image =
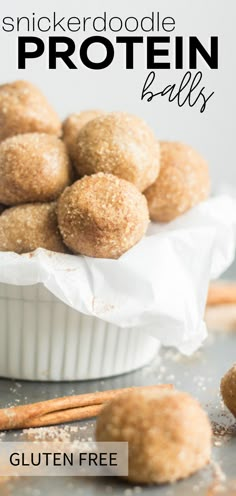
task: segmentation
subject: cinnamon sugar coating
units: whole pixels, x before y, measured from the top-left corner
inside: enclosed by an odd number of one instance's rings
[[[58,223],[64,242],[73,252],[97,258],[118,258],[141,239],[145,233],[149,222],[148,210],[145,197],[139,192],[135,186],[128,182],[110,174],[99,173],[91,176],[86,176],[69,187],[64,191],[58,201]]]
[[[225,374],[221,381],[221,392],[223,400],[225,404],[232,414],[236,417],[236,364],[234,364],[230,370]]]
[[[156,393],[150,391],[123,393],[104,407],[97,421],[96,432],[96,440],[102,442],[120,442],[125,441],[129,443],[129,474],[127,478],[134,483],[161,483],[172,482],[187,477],[205,466],[210,461],[211,445],[211,427],[207,416],[197,401],[188,394],[173,390],[165,391],[157,390]]]
[[[209,196],[210,188],[210,183],[208,167],[206,161],[191,147],[185,144],[176,142],[160,142],[161,154],[161,166],[159,175],[155,182],[144,192],[148,202],[150,216],[153,221],[166,222],[170,221],[181,215]]]
[[[63,140],[65,143],[72,161],[75,161],[76,153],[76,149],[78,134],[84,125],[85,125],[90,121],[97,117],[104,112],[97,110],[86,110],[88,111],[83,111],[79,113],[74,113],[70,115],[64,120],[63,125]]]
[[[46,133],[60,136],[61,132],[61,124],[59,118],[56,113],[50,105],[45,97],[38,88],[28,81],[23,81],[19,80],[11,83],[0,85],[0,141],[14,135],[32,132]]]
[[[79,131],[75,155],[75,166],[79,176],[88,175],[100,172],[111,173],[132,183],[141,191],[145,190],[148,186],[154,182],[158,175],[159,171],[159,145],[156,140],[152,131],[143,120],[135,116],[122,112],[114,112],[109,114],[104,114],[89,122]]]
[[[57,225],[56,202],[50,203],[38,203],[22,205],[9,208],[3,212],[0,218],[0,251],[12,251],[19,254],[31,252],[40,247],[53,251],[62,253],[67,251],[64,245]]]
[[[5,205],[14,205],[37,201],[41,202],[55,200],[69,183],[70,185],[70,164],[65,145],[57,138],[51,135],[35,133],[29,133],[12,137],[0,143],[0,201]]]

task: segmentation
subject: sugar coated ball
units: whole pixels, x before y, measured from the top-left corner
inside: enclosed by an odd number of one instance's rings
[[[69,155],[74,162],[76,155],[76,149],[78,134],[82,127],[90,121],[102,114],[104,112],[97,110],[86,110],[88,111],[83,111],[79,113],[74,113],[68,116],[63,123],[63,139],[68,149]]]
[[[66,189],[58,200],[58,220],[61,233],[65,243],[73,252],[99,258],[118,258],[142,238],[147,228],[149,220],[147,204],[145,198],[133,184],[109,174],[99,173],[91,176],[86,176]]]
[[[38,248],[43,248],[57,252],[66,252],[66,248],[63,243],[57,224],[56,205],[55,201],[50,203],[38,203],[22,205],[6,209],[0,217],[0,251],[11,251],[19,254],[31,252]]]
[[[236,364],[234,364],[230,370],[225,374],[221,381],[221,392],[223,400],[225,404],[232,414],[236,417]]]
[[[130,482],[143,484],[148,483],[163,483],[172,482],[187,477],[205,466],[210,461],[211,447],[211,426],[206,414],[197,401],[188,394],[172,390],[159,390],[155,392],[146,390],[146,391],[135,391],[127,393],[122,393],[104,407],[97,421],[96,432],[96,439],[100,442],[128,442],[129,458],[129,469],[128,478]]]
[[[11,83],[0,85],[0,141],[14,135],[32,132],[48,133],[59,136],[61,133],[61,123],[58,116],[39,89],[30,82],[21,80]]]
[[[149,208],[150,216],[153,221],[166,222],[174,219],[187,211],[194,206],[208,197],[210,189],[210,183],[208,167],[206,162],[199,153],[189,146],[178,142],[160,142],[161,156],[161,164],[159,176],[156,180],[145,192]]]
[[[6,205],[14,205],[37,201],[50,201],[56,199],[68,184],[70,184],[70,164],[65,145],[56,137],[47,134],[33,133],[13,136],[0,143],[0,202]]]
[[[75,153],[75,166],[79,176],[88,175],[100,172],[111,173],[132,183],[141,191],[145,189],[154,182],[158,175],[160,162],[159,157],[159,145],[156,140],[152,131],[143,120],[135,116],[120,112],[115,112],[108,114],[104,114],[89,122],[83,127],[78,135]]]

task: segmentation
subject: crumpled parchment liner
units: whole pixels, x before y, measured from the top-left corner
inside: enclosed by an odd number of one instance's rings
[[[141,327],[160,340],[162,344],[174,346],[186,354],[190,354],[200,346],[207,333],[203,319],[209,280],[218,277],[233,261],[235,249],[236,213],[236,201],[227,196],[219,196],[204,202],[173,222],[162,225],[151,223],[146,237],[118,260],[96,259],[87,257],[53,253],[40,248],[33,253],[20,256],[14,253],[0,253],[0,282],[18,285],[32,285],[40,282],[58,298],[80,312],[97,317],[121,327]]]

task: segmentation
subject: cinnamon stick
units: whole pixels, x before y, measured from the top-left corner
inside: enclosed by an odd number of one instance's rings
[[[105,404],[101,404],[99,405],[93,405],[82,407],[74,408],[66,410],[63,410],[51,413],[38,417],[34,417],[28,420],[23,425],[13,428],[16,429],[22,428],[23,429],[28,428],[39,427],[43,427],[61,424],[82,420],[95,417],[99,415],[101,411]]]
[[[98,415],[103,405],[115,397],[122,392],[130,392],[138,389],[143,390],[150,389],[157,390],[163,388],[172,388],[172,385],[161,385],[134,387],[84,394],[52,399],[41,402],[3,409],[0,410],[0,430],[10,430],[23,428],[45,426],[58,424],[92,417]]]
[[[213,306],[227,304],[236,304],[236,285],[235,283],[225,282],[216,282],[210,284],[208,294],[207,302],[207,306]]]

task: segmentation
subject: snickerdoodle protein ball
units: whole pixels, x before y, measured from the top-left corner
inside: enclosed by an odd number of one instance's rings
[[[230,370],[224,375],[221,381],[221,392],[223,400],[225,404],[232,414],[236,417],[236,364],[234,364]]]
[[[32,132],[46,133],[61,136],[61,123],[56,113],[50,105],[45,97],[38,88],[28,81],[23,81],[19,80],[11,83],[0,85],[0,141],[14,135]]]
[[[76,149],[78,134],[81,129],[85,125],[90,121],[102,114],[104,112],[97,110],[86,110],[88,111],[83,111],[79,113],[74,113],[68,116],[63,123],[63,139],[67,147],[70,157],[74,162],[76,155]]]
[[[64,245],[57,225],[56,202],[49,203],[38,203],[22,205],[6,209],[0,217],[0,251],[12,251],[19,254],[31,252],[40,247],[57,252],[67,252],[66,247]]]
[[[70,168],[70,163],[65,145],[57,137],[46,134],[33,133],[14,136],[0,143],[0,202],[6,205],[14,205],[37,201],[41,202],[55,200],[70,182],[71,173]]]
[[[148,210],[146,200],[133,184],[110,174],[99,173],[91,176],[86,176],[73,184],[64,191],[58,201],[58,223],[64,242],[72,252],[98,258],[118,258],[141,239],[145,233],[149,222]]]
[[[113,113],[101,115],[87,123],[81,130],[78,135],[75,153],[75,166],[79,176],[88,175],[100,172],[111,173],[132,183],[141,191],[145,190],[148,186],[154,182],[158,175],[160,162],[159,157],[159,145],[156,140],[152,131],[144,121],[136,116],[121,112],[113,112]]]
[[[194,206],[208,197],[210,190],[210,183],[208,167],[206,162],[199,153],[189,146],[185,144],[177,142],[160,142],[161,156],[161,164],[159,176],[156,180],[144,193],[147,199],[149,208],[150,216],[153,221],[167,222],[172,220],[184,213]]]
[[[129,454],[129,473],[127,477],[132,483],[162,483],[173,482],[179,479],[185,478],[202,468],[209,462],[211,450],[211,427],[207,416],[197,401],[188,394],[173,390],[159,391],[155,392],[151,391],[136,391],[121,394],[104,407],[97,421],[96,432],[96,439],[100,442],[128,442]]]

